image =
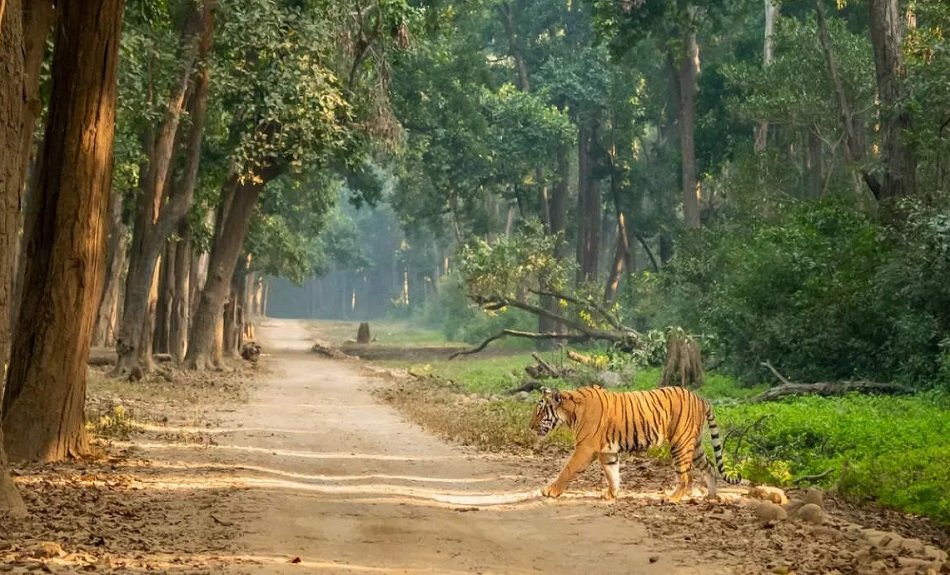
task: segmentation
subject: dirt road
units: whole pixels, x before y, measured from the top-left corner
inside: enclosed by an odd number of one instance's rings
[[[319,358],[309,352],[310,339],[304,323],[268,320],[259,330],[278,370],[230,420],[236,430],[220,436],[212,455],[221,465],[233,465],[250,476],[234,478],[251,489],[245,504],[249,516],[245,534],[236,544],[248,561],[239,569],[262,573],[316,571],[347,573],[581,573],[592,569],[598,573],[728,573],[711,565],[698,566],[689,553],[664,551],[660,542],[648,540],[643,526],[609,514],[609,507],[595,500],[551,502],[537,498],[537,478],[523,478],[512,461],[475,454],[433,438],[373,398],[370,389],[376,382],[360,375],[356,365]]]

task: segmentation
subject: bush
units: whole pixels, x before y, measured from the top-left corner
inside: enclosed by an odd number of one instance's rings
[[[645,276],[636,281],[632,316],[641,325],[679,324],[711,337],[709,343],[730,371],[748,379],[758,379],[763,361],[769,360],[793,380],[816,381],[861,377],[931,386],[939,382],[945,351],[940,347],[950,331],[950,214],[911,210],[909,220],[900,233],[885,229],[841,200],[797,201],[767,217],[733,217],[682,237],[674,259],[661,276]]]
[[[733,433],[727,444],[728,456],[737,447],[736,431],[762,421],[744,435],[740,451],[739,471],[751,480],[780,485],[789,485],[803,478],[821,476],[820,482],[852,497],[872,499],[889,506],[932,517],[940,523],[950,524],[950,493],[946,489],[950,476],[950,468],[945,463],[950,456],[950,444],[945,440],[950,432],[950,420],[947,416],[950,396],[939,392],[930,392],[910,397],[852,396],[837,398],[804,397],[777,403],[725,405],[716,408],[718,423]],[[729,457],[731,466],[738,463]]]

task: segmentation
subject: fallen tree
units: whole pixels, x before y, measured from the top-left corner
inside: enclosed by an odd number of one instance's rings
[[[805,395],[835,396],[842,395],[852,392],[890,394],[909,393],[908,389],[897,384],[857,380],[834,382],[800,383],[790,381],[780,373],[770,362],[766,361],[761,364],[772,372],[782,384],[765,391],[751,400],[755,402],[772,401],[792,396]]]

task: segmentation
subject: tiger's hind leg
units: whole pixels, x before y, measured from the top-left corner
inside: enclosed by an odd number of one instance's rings
[[[706,454],[698,440],[697,445],[693,459],[693,468],[702,471],[707,487],[707,499],[714,500],[718,499],[717,492],[717,477],[708,461]]]
[[[605,499],[610,500],[614,499],[618,496],[620,484],[619,457],[617,453],[606,452],[597,454],[599,459],[607,485],[607,489],[604,496]]]

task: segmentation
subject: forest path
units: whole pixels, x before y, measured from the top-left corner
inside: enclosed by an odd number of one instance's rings
[[[679,574],[732,572],[710,565],[696,566],[696,557],[683,550],[671,553],[661,541],[649,539],[643,526],[607,512],[607,505],[591,498],[548,501],[537,497],[539,478],[522,476],[515,460],[488,456],[443,442],[404,420],[395,410],[377,401],[370,391],[381,382],[361,375],[356,364],[320,358],[309,352],[311,339],[306,322],[265,320],[258,333],[276,373],[251,393],[250,401],[228,417],[242,429],[219,439],[216,459],[256,473],[241,483],[248,488],[246,533],[235,545],[247,560],[240,567],[241,572],[428,573],[580,573],[593,569],[598,573]]]

